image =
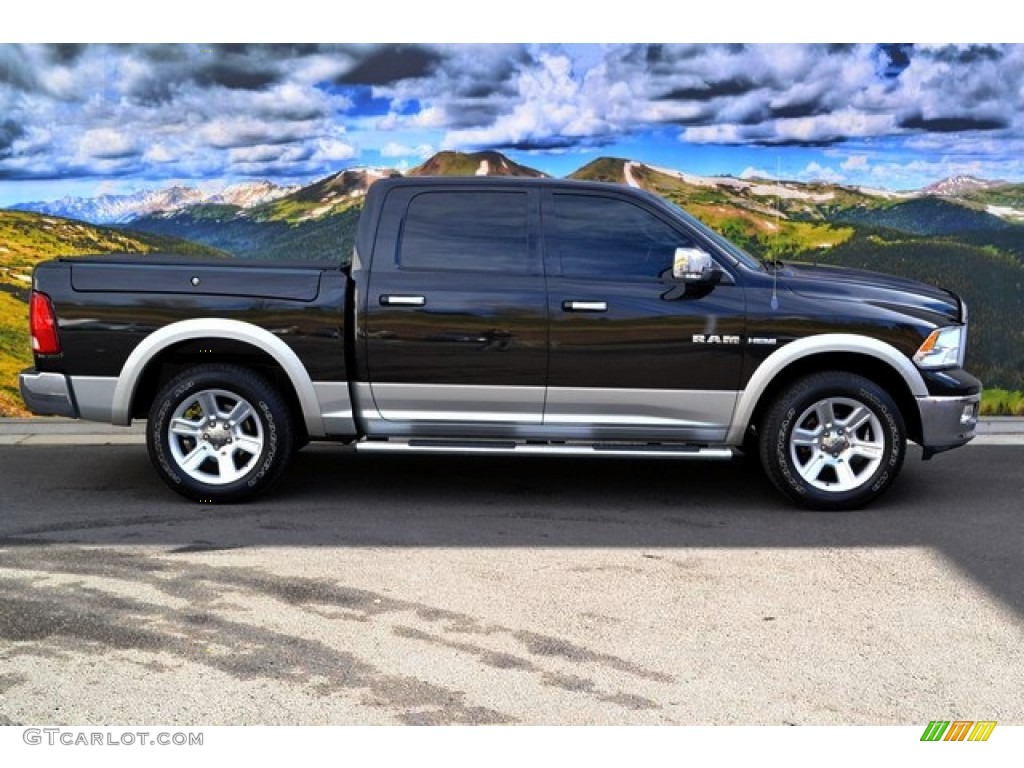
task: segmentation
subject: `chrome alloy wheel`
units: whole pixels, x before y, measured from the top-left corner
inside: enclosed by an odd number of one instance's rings
[[[253,405],[236,393],[221,389],[205,389],[191,394],[179,403],[168,424],[168,442],[171,455],[179,468],[193,480],[212,485],[224,485],[239,480],[253,469],[263,452],[265,440],[263,427]]]
[[[844,492],[856,489],[870,481],[884,458],[885,442],[881,421],[872,410],[857,400],[845,397],[831,397],[814,402],[795,420],[789,441],[790,459],[805,482],[817,489],[829,492]]]

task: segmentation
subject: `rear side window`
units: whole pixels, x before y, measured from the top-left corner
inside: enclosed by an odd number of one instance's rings
[[[401,269],[453,271],[480,271],[513,274],[534,274],[538,272],[530,253],[528,234],[528,197],[525,192],[465,191],[428,191],[416,195],[410,202],[403,225],[399,248],[398,263]]]
[[[563,277],[574,277],[619,279],[624,278],[658,278],[666,270],[671,270],[676,247],[692,247],[691,241],[650,212],[626,200],[592,195],[556,194],[554,198],[554,246],[560,260]]]

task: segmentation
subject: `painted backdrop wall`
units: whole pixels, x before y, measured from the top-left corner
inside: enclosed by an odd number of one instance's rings
[[[569,175],[645,186],[680,203],[759,255],[834,262],[905,274],[945,285],[966,295],[973,311],[970,365],[993,387],[1024,391],[1024,338],[1021,331],[1024,235],[1024,46],[808,45],[187,45],[0,45],[0,291],[0,411],[18,412],[12,376],[28,360],[23,306],[31,267],[42,258],[104,250],[225,252],[242,258],[327,256],[343,260],[365,187],[386,173],[495,173]],[[1024,410],[1020,395],[989,393],[989,407]],[[288,248],[300,238],[305,252]]]

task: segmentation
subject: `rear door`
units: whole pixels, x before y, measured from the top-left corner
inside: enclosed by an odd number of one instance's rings
[[[547,305],[542,261],[538,247],[539,193],[530,187],[426,185],[397,187],[389,192],[375,244],[365,303],[363,338],[377,431],[395,434],[485,434],[506,432],[509,422],[541,424],[547,368]]]
[[[675,248],[697,246],[714,254],[712,247],[663,210],[627,193],[564,189],[544,193],[544,243],[549,275],[549,311],[551,318],[549,384],[544,423],[568,432],[572,427],[593,437],[717,441],[723,439],[735,404],[742,362],[745,307],[743,289],[728,270],[722,283],[707,292],[688,292],[671,277]]]

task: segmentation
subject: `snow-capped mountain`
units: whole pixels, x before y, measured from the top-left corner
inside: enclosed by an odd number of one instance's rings
[[[949,197],[958,197],[979,190],[998,186],[1006,182],[985,180],[965,175],[960,175],[941,180],[928,186],[921,190],[921,194]]]
[[[102,195],[93,198],[65,197],[55,201],[22,203],[12,208],[79,220],[97,224],[117,224],[126,223],[146,215],[179,211],[200,204],[226,204],[248,208],[268,202],[296,191],[298,187],[277,185],[268,181],[240,182],[226,187],[217,193],[190,186],[172,186],[156,190],[144,190],[126,195]]]
[[[210,196],[205,202],[234,205],[246,209],[251,208],[277,199],[297,191],[300,187],[296,185],[281,186],[265,180],[261,181],[239,183],[227,186],[218,193]]]

